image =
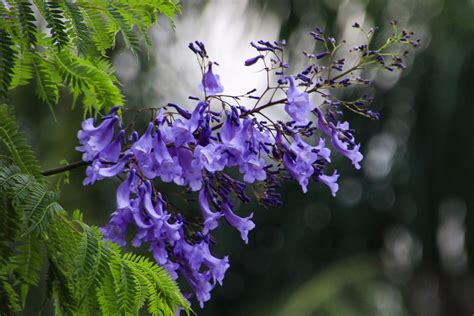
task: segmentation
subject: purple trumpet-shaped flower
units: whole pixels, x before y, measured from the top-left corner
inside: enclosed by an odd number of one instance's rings
[[[210,172],[222,171],[225,168],[227,160],[225,153],[221,151],[221,147],[212,142],[206,146],[202,146],[198,145],[195,149],[194,154],[197,160],[199,160],[206,170]]]
[[[108,162],[117,162],[120,156],[121,152],[122,146],[121,146],[124,139],[125,133],[123,129],[114,140],[106,146],[100,154],[100,158],[101,158]]]
[[[336,126],[326,120],[323,113],[318,109],[316,109],[316,113],[318,117],[318,126],[320,130],[328,136],[329,136],[334,147],[337,151],[346,157],[351,160],[356,169],[360,169],[360,162],[363,158],[363,156],[360,152],[360,144],[356,144],[354,136],[353,137],[352,132],[349,128],[349,122],[342,122],[344,123],[337,122]]]
[[[161,214],[156,211],[152,201],[152,190],[151,183],[148,181],[146,182],[140,186],[139,190],[139,194],[143,202],[143,209],[145,213],[149,217],[153,219],[154,220],[163,220],[163,214]]]
[[[325,184],[329,187],[330,190],[332,195],[335,197],[338,190],[339,190],[339,186],[337,183],[338,177],[339,179],[339,174],[337,174],[337,170],[336,172],[335,170],[333,174],[329,176],[330,175],[319,174],[317,177],[318,181]]]
[[[217,212],[212,212],[209,203],[207,190],[204,188],[200,191],[199,196],[199,202],[202,214],[204,218],[204,222],[203,233],[206,234],[210,231],[218,227],[218,221],[223,215],[224,214]]]
[[[174,181],[179,185],[188,185],[192,191],[198,191],[202,186],[202,176],[201,163],[193,157],[193,153],[190,149],[184,148],[179,148],[177,151],[178,161],[182,169],[182,174]]]
[[[211,282],[211,275],[209,271],[201,272],[190,271],[186,269],[181,269],[181,271],[184,275],[186,279],[192,287],[195,293],[197,299],[201,308],[204,308],[204,303],[211,299],[210,291],[215,287]]]
[[[227,112],[226,119],[220,131],[220,135],[223,143],[227,143],[231,141],[236,135],[240,130],[240,125],[241,127],[239,115],[236,109],[233,108],[232,111]]]
[[[142,152],[146,154],[150,153],[152,149],[152,133],[154,126],[155,125],[151,122],[150,122],[147,127],[147,128],[145,132],[132,146],[132,150],[136,155],[137,153],[138,152]]]
[[[163,182],[169,182],[173,181],[179,177],[182,173],[182,169],[178,162],[178,157],[172,157],[168,149],[161,136],[161,131],[158,131],[155,136],[153,143],[153,153],[155,161],[154,161],[157,165],[157,174],[159,175]]]
[[[184,239],[177,241],[173,251],[174,258],[178,262],[180,266],[179,270],[184,276],[192,287],[200,304],[201,308],[205,302],[210,299],[210,291],[215,287],[216,283],[222,284],[223,279],[226,271],[229,267],[228,257],[221,259],[215,257],[210,253],[208,241],[203,235],[201,241],[195,244],[191,244]]]
[[[284,166],[292,176],[292,177],[296,179],[302,188],[303,192],[306,193],[310,177],[313,175],[314,171],[313,165],[318,158],[318,153],[321,149],[321,143],[317,147],[313,147],[304,142],[298,135],[294,135],[295,142],[290,145],[288,152],[284,153],[283,160]],[[325,155],[327,154],[324,150],[324,148],[322,150]]]
[[[293,178],[298,181],[304,193],[306,193],[309,182],[310,176],[314,173],[314,169],[312,165],[308,163],[303,160],[297,159],[292,158],[290,153],[285,153],[283,156],[283,162],[285,167]]]
[[[105,239],[109,240],[123,247],[126,246],[125,234],[128,226],[133,220],[131,211],[127,208],[115,211],[112,215],[108,223],[105,227],[101,228],[101,231]]]
[[[163,137],[172,140],[176,148],[183,146],[186,146],[190,144],[195,144],[196,140],[193,134],[202,124],[205,120],[203,118],[203,114],[204,110],[208,107],[208,104],[204,102],[199,102],[189,119],[185,120],[177,119],[173,124],[169,132],[166,130],[162,129]]]
[[[129,208],[131,205],[131,196],[130,198],[131,193],[136,191],[136,185],[137,179],[135,174],[135,170],[131,170],[128,175],[128,178],[120,184],[118,188],[116,193],[116,197],[117,209],[122,209]]]
[[[203,257],[204,254],[199,250],[199,245],[192,245],[184,239],[177,241],[173,250],[173,256],[179,264],[179,271],[181,272],[193,289],[201,308],[203,307],[204,303],[210,299],[210,292],[215,286],[212,282],[212,276],[209,270],[202,271]]]
[[[209,61],[207,72],[204,74],[200,88],[204,91],[209,95],[215,95],[224,91],[224,87],[221,84],[219,75],[213,73],[212,69],[213,63]]]
[[[137,163],[137,167],[146,178],[151,179],[155,178],[157,175],[157,169],[158,167],[155,162],[152,155],[153,147],[153,135],[154,124],[150,121],[145,132],[139,139],[135,141],[131,147],[130,152],[132,152]]]
[[[303,161],[311,165],[316,161],[318,156],[317,153],[318,149],[311,146],[304,142],[298,135],[294,135],[295,142],[290,145],[290,150],[296,155],[296,159],[299,160]]]
[[[208,267],[214,282],[218,282],[221,286],[226,271],[229,267],[229,261],[227,255],[222,259],[217,258],[213,256],[210,252],[208,243],[204,241],[200,241],[202,242],[197,246],[199,251],[202,255],[202,259],[204,264]]]
[[[353,136],[349,130],[349,122],[344,122],[342,123],[338,122],[335,130],[332,135],[332,142],[336,150],[351,160],[356,169],[360,169],[361,167],[359,163],[363,158],[363,156],[360,152],[360,144],[356,144]]]
[[[94,125],[94,119],[90,118],[82,122],[82,129],[78,133],[79,143],[82,145],[75,148],[77,150],[83,153],[82,159],[85,161],[92,161],[108,146],[112,139],[114,135],[114,130],[118,120],[118,116],[110,116],[106,117],[100,125],[96,127]]]
[[[129,155],[126,155],[120,159],[118,163],[110,166],[109,165],[105,165],[98,160],[94,160],[91,166],[86,167],[86,173],[87,177],[84,179],[83,184],[86,185],[95,183],[95,181],[116,176],[124,170],[126,164],[128,163]]]
[[[266,173],[264,169],[266,163],[264,159],[260,158],[255,155],[249,157],[245,162],[240,165],[240,171],[244,176],[244,181],[251,183],[255,182],[256,180],[261,181],[266,180]]]
[[[156,261],[159,265],[167,270],[173,280],[178,278],[178,274],[177,272],[181,265],[170,260],[169,257],[168,251],[166,248],[166,243],[161,240],[157,240],[151,244],[150,248]]]
[[[249,217],[243,218],[238,216],[232,211],[231,206],[227,201],[222,204],[222,210],[223,214],[228,223],[239,231],[241,235],[242,240],[246,243],[248,243],[248,232],[254,228],[255,228],[255,225],[251,219],[253,217],[253,213],[248,216]]]
[[[285,110],[292,118],[297,124],[301,125],[305,125],[309,123],[308,116],[314,106],[312,104],[309,100],[309,95],[305,92],[299,92],[295,85],[293,75],[288,77],[290,84],[287,94],[287,102],[285,105]]]
[[[319,141],[318,145],[315,147],[317,150],[318,155],[323,158],[326,162],[330,163],[331,161],[330,157],[331,151],[326,147],[325,146],[325,142],[324,138],[320,138]]]

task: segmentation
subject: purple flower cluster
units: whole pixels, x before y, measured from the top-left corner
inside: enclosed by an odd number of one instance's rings
[[[212,255],[211,248],[215,241],[211,234],[224,221],[236,229],[245,243],[249,240],[249,233],[255,226],[252,213],[245,216],[235,210],[236,200],[246,203],[251,200],[250,192],[266,207],[281,205],[278,189],[282,180],[294,179],[306,193],[310,180],[325,184],[334,196],[338,190],[338,171],[327,171],[331,162],[331,151],[327,144],[349,160],[358,170],[363,156],[347,121],[341,120],[340,101],[334,100],[328,91],[338,83],[333,79],[323,79],[322,73],[330,68],[343,71],[344,60],[329,61],[327,66],[312,64],[295,76],[286,73],[289,67],[281,57],[285,41],[251,43],[259,55],[245,61],[246,66],[269,61],[272,67],[265,66],[266,71],[276,73],[278,88],[269,88],[259,97],[253,95],[255,88],[244,95],[235,97],[219,95],[224,89],[213,67],[216,63],[210,62],[203,43],[197,41],[188,47],[199,57],[202,73],[201,89],[205,92],[204,99],[189,98],[197,102],[192,113],[172,103],[159,109],[156,116],[141,133],[124,128],[116,107],[98,123],[91,118],[84,121],[78,135],[80,145],[76,149],[83,153],[83,160],[89,162],[84,185],[93,184],[98,180],[122,175],[122,182],[117,189],[116,200],[117,206],[109,222],[102,230],[105,237],[122,246],[127,245],[126,233],[131,226],[136,233],[130,244],[136,247],[146,244],[159,265],[167,269],[172,277],[182,276],[192,288],[201,306],[210,298],[210,293],[217,283],[221,284],[229,265],[228,257],[218,258]],[[157,187],[161,183],[171,183],[184,188],[199,201],[201,216],[187,216]],[[291,120],[274,122],[261,113],[267,106],[282,104]],[[284,98],[259,105],[265,93],[273,89],[284,91]],[[310,99],[310,93],[322,91],[325,98],[324,107],[315,105]],[[326,39],[322,31],[318,29],[310,34],[318,41],[337,42],[332,38]],[[325,52],[308,55],[309,59],[318,60],[330,54]],[[221,104],[221,108],[212,107],[213,103]],[[249,102],[243,105],[242,98]]]

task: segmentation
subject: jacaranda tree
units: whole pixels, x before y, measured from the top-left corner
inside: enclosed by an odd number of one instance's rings
[[[195,297],[201,307],[210,299],[212,289],[223,281],[231,260],[213,256],[212,247],[217,241],[211,234],[224,222],[235,228],[246,244],[256,224],[241,206],[255,198],[265,209],[281,205],[279,189],[283,181],[296,181],[305,193],[311,181],[326,185],[334,196],[338,190],[337,180],[340,176],[331,160],[333,154],[344,155],[358,170],[363,156],[354,135],[343,115],[348,110],[374,120],[380,117],[369,108],[372,98],[362,90],[372,82],[365,77],[373,70],[399,71],[404,69],[409,47],[417,47],[420,42],[392,21],[393,31],[376,47],[371,43],[377,29],[366,30],[356,22],[353,31],[364,33],[364,42],[349,48],[317,27],[310,34],[315,40],[314,52],[303,52],[307,59],[306,68],[293,71],[286,61],[284,40],[251,42],[257,53],[243,62],[243,66],[258,67],[266,73],[267,86],[263,91],[251,90],[238,95],[224,94],[224,83],[220,81],[217,63],[210,58],[204,44],[198,41],[189,44],[189,49],[196,55],[202,76],[197,79],[203,95],[189,97],[190,105],[183,106],[171,103],[151,108],[131,109],[127,107],[108,57],[118,35],[132,52],[150,48],[149,30],[160,14],[172,19],[181,9],[173,0],[130,1],[126,0],[50,1],[2,0],[0,8],[0,96],[8,103],[8,90],[34,82],[37,97],[50,107],[53,114],[63,87],[82,105],[85,113],[94,117],[84,120],[78,134],[78,151],[82,153],[82,161],[43,172],[23,133],[17,128],[13,106],[0,105],[0,136],[2,152],[0,163],[0,210],[2,219],[0,230],[0,309],[8,315],[21,311],[27,303],[29,286],[38,286],[41,271],[47,271],[47,299],[52,300],[57,314],[136,315],[143,306],[153,315],[173,315],[191,312],[190,306]],[[47,176],[86,166],[84,185],[91,185],[102,179],[118,177],[121,181],[116,194],[116,208],[107,224],[100,228],[86,225],[79,210],[68,212],[62,208],[56,192],[49,188]],[[163,193],[162,187],[171,185],[185,189],[180,202],[198,203],[202,214],[192,214]],[[128,111],[150,112],[152,119],[145,127],[123,119]],[[121,248],[129,243],[135,247],[147,246],[151,257],[122,253]],[[282,105],[288,116],[274,120],[265,110]],[[191,291],[183,296],[175,282],[179,278]],[[312,95],[319,95],[318,103]]]

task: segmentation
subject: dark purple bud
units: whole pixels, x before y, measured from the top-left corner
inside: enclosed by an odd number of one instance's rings
[[[268,41],[259,40],[258,42],[259,44],[267,47],[272,49],[273,50],[277,49],[278,50],[282,50],[279,48],[281,47],[275,46],[271,43]]]
[[[316,53],[316,58],[319,59],[321,59],[330,54],[330,52],[328,51],[323,51],[325,52],[321,52],[317,54]]]
[[[302,74],[298,74],[297,77],[299,79],[307,83],[311,82],[311,79],[306,76]]]
[[[379,55],[377,55],[375,59],[381,63],[384,63],[384,59],[383,56]]]
[[[168,106],[170,106],[176,109],[178,113],[182,116],[187,119],[190,119],[191,117],[191,113],[185,110],[181,107],[178,105],[172,103],[168,103]]]
[[[307,75],[310,73],[313,68],[313,65],[308,66],[305,70],[304,69],[301,73],[301,74],[306,76]]]
[[[412,46],[416,48],[417,47],[421,44],[421,40],[419,39],[415,41],[411,41],[410,43]]]
[[[253,47],[258,51],[274,51],[273,49],[266,47],[259,46],[252,42],[250,43],[252,47]]]
[[[207,52],[203,43],[199,41],[195,41],[196,44],[202,52],[206,55],[207,55]]]
[[[318,33],[314,32],[310,32],[310,36],[311,34],[313,38],[317,41],[324,42],[324,38],[319,35]]]
[[[357,28],[361,27],[360,26],[356,21],[352,26],[352,27]]]
[[[380,114],[378,113],[376,113],[370,110],[369,110],[365,113],[371,118],[377,120],[379,120],[380,116]]]
[[[132,143],[137,141],[139,139],[139,135],[137,131],[132,131],[134,132],[130,135],[129,139],[131,143],[132,141]]]
[[[346,87],[351,85],[350,80],[351,79],[347,78],[342,80],[340,82],[338,82]]]
[[[199,51],[195,48],[193,43],[189,43],[188,45],[188,49],[189,47],[195,54],[199,54]]]
[[[256,63],[259,59],[263,58],[263,56],[261,55],[257,55],[259,56],[256,56],[252,58],[246,60],[245,62],[245,66],[250,66]]]

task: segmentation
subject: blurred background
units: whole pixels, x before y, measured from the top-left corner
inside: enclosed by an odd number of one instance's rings
[[[474,137],[473,133],[474,103],[474,0],[207,0],[182,0],[183,12],[175,21],[175,30],[164,18],[153,31],[154,50],[137,58],[129,54],[119,45],[111,55],[130,108],[151,107],[171,102],[191,106],[187,97],[198,94],[199,68],[193,55],[187,48],[187,43],[197,39],[205,42],[212,59],[220,63],[217,70],[228,93],[240,93],[265,84],[264,77],[253,69],[243,67],[243,61],[255,54],[247,43],[260,39],[288,39],[291,69],[301,69],[303,58],[300,50],[312,48],[313,43],[308,33],[317,25],[350,44],[358,40],[358,33],[350,27],[356,21],[365,27],[380,26],[380,34],[389,34],[389,20],[399,20],[399,25],[415,32],[424,41],[403,75],[369,74],[375,79],[373,108],[381,113],[381,121],[373,121],[347,113],[365,157],[362,170],[355,171],[346,159],[335,162],[340,173],[340,191],[335,199],[323,185],[312,184],[308,193],[303,194],[296,182],[283,187],[284,207],[266,210],[255,204],[241,206],[255,213],[256,229],[251,232],[249,245],[244,245],[236,231],[224,226],[217,231],[216,238],[219,242],[214,252],[217,256],[230,255],[231,266],[221,287],[216,287],[212,298],[202,310],[195,306],[198,315],[279,315],[283,316],[328,315],[474,315]],[[16,106],[20,123],[27,132],[45,169],[57,166],[62,159],[72,162],[81,158],[74,148],[77,144],[76,134],[83,116],[79,106],[72,110],[66,91],[56,111],[57,123],[46,106],[40,104],[31,92],[32,87],[25,87],[12,94],[11,102]],[[115,191],[118,181],[99,182],[93,187],[83,187],[84,170],[78,169],[70,173],[70,184],[61,186],[63,206],[68,209],[82,209],[87,222],[103,226],[115,206]],[[26,315],[34,314],[43,295],[40,287],[37,301],[32,301]],[[189,205],[189,212],[199,212],[195,205]],[[283,115],[276,109],[271,116]],[[52,178],[53,186],[62,179]]]

